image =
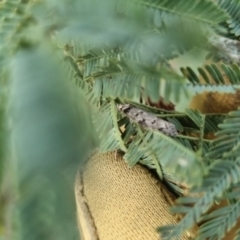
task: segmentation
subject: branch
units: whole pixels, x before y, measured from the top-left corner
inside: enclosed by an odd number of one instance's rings
[[[234,62],[240,65],[240,43],[238,40],[234,40],[230,39],[220,36],[214,36],[209,39],[209,43],[217,50],[218,50],[218,55],[226,61],[230,63]]]
[[[149,112],[146,112],[129,104],[118,104],[118,109],[125,114],[131,119],[141,125],[145,128],[154,129],[159,131],[169,136],[174,137],[178,135],[175,125],[159,118],[155,115]]]

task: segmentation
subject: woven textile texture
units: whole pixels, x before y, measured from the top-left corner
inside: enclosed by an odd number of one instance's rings
[[[78,215],[79,227],[82,235],[82,239],[89,240],[97,239],[104,240],[154,240],[160,239],[160,235],[156,232],[156,228],[162,225],[171,224],[177,224],[177,218],[170,214],[169,209],[173,197],[164,186],[149,173],[148,169],[139,165],[129,168],[120,154],[110,153],[99,153],[95,152],[89,159],[82,173],[78,174],[75,187]],[[192,239],[186,235],[180,239]]]

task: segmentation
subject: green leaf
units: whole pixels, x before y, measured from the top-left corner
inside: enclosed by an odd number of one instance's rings
[[[207,1],[205,0],[201,1],[181,0],[174,2],[170,0],[166,0],[160,2],[156,0],[130,0],[136,3],[144,6],[148,8],[152,8],[160,11],[163,12],[169,13],[173,15],[177,15],[180,17],[187,18],[195,21],[199,21],[203,23],[212,24],[216,24],[223,21],[226,21],[228,18],[226,13],[218,8],[213,2]]]
[[[73,188],[69,187],[69,180],[73,185],[76,169],[89,152],[93,145],[93,136],[94,132],[88,115],[90,108],[86,103],[83,95],[73,89],[69,82],[65,81],[65,74],[59,61],[56,57],[56,52],[49,48],[47,44],[40,47],[21,50],[13,57],[12,62],[9,68],[11,80],[10,90],[10,109],[9,118],[13,120],[11,138],[12,148],[15,152],[11,155],[18,166],[17,176],[19,189],[19,195],[17,207],[19,214],[19,222],[21,229],[21,239],[50,239],[59,239],[73,238],[77,237],[74,209]]]
[[[163,239],[170,239],[179,238],[186,230],[190,229],[193,225],[201,220],[203,215],[208,211],[214,202],[215,199],[221,197],[226,190],[232,185],[240,181],[240,173],[239,169],[240,163],[240,157],[234,161],[215,161],[211,167],[208,175],[210,181],[203,182],[202,186],[205,186],[205,189],[199,188],[197,192],[200,196],[199,200],[193,196],[193,202],[196,201],[193,207],[188,208],[184,208],[184,212],[186,213],[184,217],[177,226],[164,226],[159,228]],[[214,236],[215,232],[213,227],[218,225],[220,226],[221,222],[212,222],[211,226],[205,225],[206,226],[205,234],[199,235],[199,239],[205,239],[206,235],[209,237]],[[228,219],[225,219],[226,228],[219,233],[219,236],[223,236],[227,230],[229,230],[237,220],[238,216],[234,215],[234,216],[229,213],[232,217],[231,222],[228,226]],[[176,206],[174,207],[175,212],[181,212],[183,208],[180,205],[179,208]],[[188,198],[185,202],[183,197],[182,203],[191,201]],[[234,180],[230,177],[234,175],[237,176]]]

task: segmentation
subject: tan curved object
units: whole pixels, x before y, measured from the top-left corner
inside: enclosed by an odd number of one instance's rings
[[[75,188],[77,207],[77,213],[82,239],[87,240],[93,240],[97,239],[104,240],[155,240],[160,239],[160,235],[156,231],[157,227],[168,224],[176,224],[177,220],[168,210],[173,198],[164,186],[150,174],[148,170],[142,166],[137,165],[132,168],[129,168],[120,154],[110,153],[96,153],[91,156],[86,165],[82,174],[79,172],[76,182]],[[189,237],[185,236],[180,239],[192,239]]]
[[[190,107],[192,109],[201,111],[203,113],[227,113],[234,110],[237,110],[240,105],[240,91],[238,90],[237,89],[236,93],[230,93],[210,92],[204,92],[193,97],[193,98],[191,102]]]

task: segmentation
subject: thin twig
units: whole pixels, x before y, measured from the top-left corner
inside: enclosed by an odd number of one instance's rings
[[[234,40],[230,39],[220,36],[212,36],[211,38],[210,36],[209,42],[218,52],[219,56],[225,60],[226,61],[230,63],[234,62],[235,63],[240,64],[240,43],[238,40]]]
[[[178,134],[177,130],[174,124],[171,123],[164,120],[149,112],[140,109],[129,104],[118,104],[118,109],[129,117],[132,121],[136,122],[142,126],[142,127],[150,129],[157,130],[167,135],[172,137],[176,137]]]

